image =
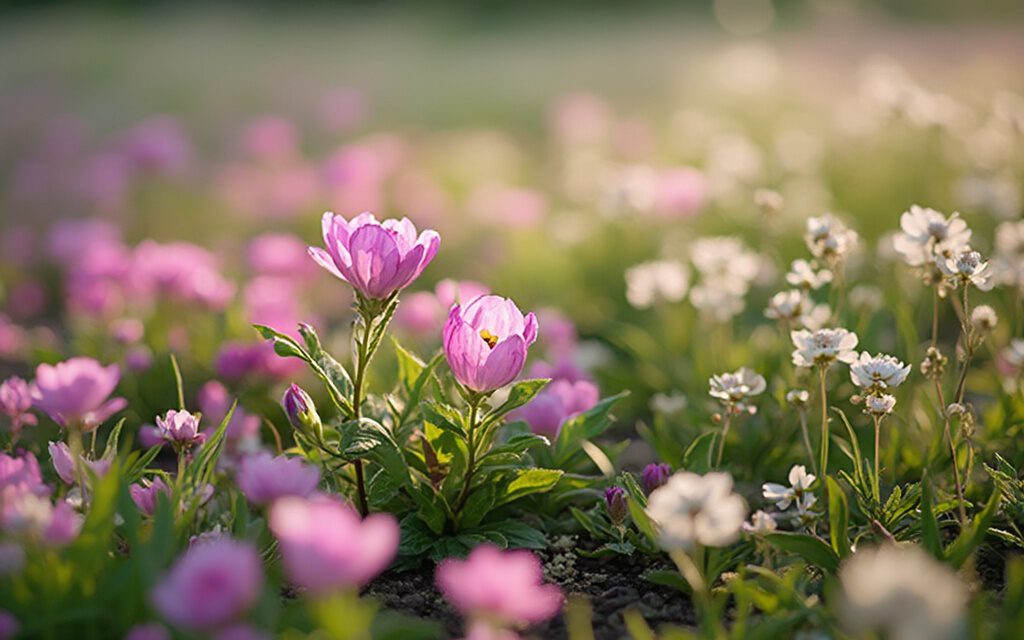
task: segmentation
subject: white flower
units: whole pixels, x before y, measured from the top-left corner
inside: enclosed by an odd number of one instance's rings
[[[754,191],[754,203],[763,215],[774,215],[779,213],[783,209],[784,203],[783,196],[778,192],[774,190],[763,188],[759,188]]]
[[[805,291],[796,289],[777,293],[770,300],[765,312],[766,317],[773,319],[785,321],[795,326],[813,329],[818,328],[828,320],[830,313],[828,305],[815,305]]]
[[[710,280],[705,279],[702,283],[694,287],[690,293],[690,300],[694,307],[706,316],[718,322],[726,322],[744,310],[745,305],[743,294],[738,294],[729,289],[731,282]]]
[[[640,264],[627,269],[625,276],[627,284],[626,297],[630,304],[637,308],[647,308],[660,301],[671,302],[679,302],[684,298],[689,287],[689,273],[685,266],[677,262],[669,261],[653,261]]]
[[[833,275],[829,269],[821,269],[816,272],[815,267],[809,261],[802,259],[792,261],[790,271],[785,275],[786,280],[790,285],[808,289],[816,290],[832,281]]]
[[[995,310],[990,305],[979,305],[972,310],[971,315],[971,324],[979,331],[985,333],[991,332],[996,326],[998,322],[998,316]]]
[[[743,523],[743,530],[749,533],[758,534],[769,533],[777,529],[777,523],[773,516],[762,510],[757,510],[751,517],[750,522]]]
[[[668,394],[662,393],[657,393],[650,399],[650,407],[653,412],[666,415],[670,415],[678,413],[685,409],[688,405],[688,400],[686,396],[678,391],[674,391]]]
[[[671,477],[668,482],[651,493],[646,511],[647,515],[657,524],[659,531],[659,544],[666,550],[691,551],[696,544],[712,547],[722,547],[736,540],[746,517],[747,509],[743,499],[732,492],[733,482],[728,473],[713,472],[703,476],[690,472],[678,472]]]
[[[749,250],[739,238],[728,236],[700,238],[691,246],[691,259],[700,276],[700,283],[691,290],[690,299],[695,308],[714,320],[722,322],[727,321],[742,311],[744,307],[744,297],[750,289],[751,284],[762,272],[765,262],[761,256]]]
[[[789,390],[785,396],[787,403],[796,408],[804,408],[809,404],[810,395],[808,391],[800,389]]]
[[[906,263],[912,266],[922,266],[931,262],[937,257],[950,257],[959,253],[968,247],[972,233],[965,222],[960,218],[958,213],[954,213],[948,217],[933,209],[915,205],[901,215],[900,222],[902,233],[896,235],[893,241],[896,251],[900,253]]]
[[[983,262],[979,252],[967,249],[949,258],[936,258],[936,264],[951,284],[971,284],[983,291],[989,291],[993,285],[991,273],[987,262]]]
[[[733,407],[742,410],[746,407],[746,401],[764,391],[766,387],[765,378],[747,367],[743,367],[734,372],[715,375],[709,379],[709,394],[720,401],[723,405]]]
[[[1013,377],[1019,376],[1024,370],[1024,339],[1013,339],[1009,345],[1000,352],[999,365],[1000,371],[1005,375]]]
[[[992,261],[993,277],[996,283],[1002,285],[1013,286],[1024,289],[1024,220],[1013,222],[1004,222],[997,226],[995,240],[995,251]]]
[[[857,285],[850,290],[848,297],[851,307],[858,310],[871,312],[875,311],[881,307],[884,300],[882,291],[877,287],[870,285]]]
[[[796,505],[798,512],[803,513],[815,504],[816,496],[808,490],[816,478],[813,474],[808,474],[804,465],[796,465],[791,468],[788,477],[790,487],[775,483],[766,483],[762,484],[763,497],[768,500],[775,501],[777,508],[784,511],[792,504]]]
[[[842,259],[851,251],[858,241],[858,234],[844,225],[841,221],[831,214],[826,214],[822,216],[809,218],[806,225],[805,240],[807,246],[811,253],[817,258]]]
[[[839,577],[842,588],[840,616],[844,626],[853,636],[860,637],[875,633],[891,640],[943,640],[966,637],[964,614],[968,598],[968,588],[949,567],[935,560],[917,546],[887,546],[859,551],[840,568]]]
[[[853,350],[859,342],[856,334],[842,328],[826,328],[813,331],[803,330],[791,331],[791,338],[796,348],[792,354],[792,361],[797,367],[829,366],[836,361],[851,363],[856,360],[857,354]]]
[[[893,356],[879,354],[872,356],[866,351],[861,353],[859,358],[850,367],[851,377],[854,384],[862,389],[874,391],[893,388],[903,383],[909,374],[911,366],[905,364]]]
[[[873,394],[866,397],[865,402],[865,413],[877,416],[883,416],[891,413],[896,403],[895,397],[888,394]]]

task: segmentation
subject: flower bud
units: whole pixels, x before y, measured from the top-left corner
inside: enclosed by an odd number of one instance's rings
[[[624,522],[628,512],[628,507],[625,490],[617,486],[613,486],[605,489],[604,496],[608,515],[614,525],[620,525]]]
[[[322,424],[314,403],[310,396],[301,388],[293,382],[284,395],[282,401],[288,420],[294,428],[304,433],[314,431],[319,434],[322,429]]]
[[[672,473],[670,465],[666,463],[650,463],[643,468],[642,475],[642,482],[645,492],[649,494],[667,482]]]

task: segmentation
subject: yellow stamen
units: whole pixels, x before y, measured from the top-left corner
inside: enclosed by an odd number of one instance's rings
[[[498,341],[498,336],[491,333],[485,329],[479,332],[479,336],[487,343],[489,347],[493,349],[496,345]]]

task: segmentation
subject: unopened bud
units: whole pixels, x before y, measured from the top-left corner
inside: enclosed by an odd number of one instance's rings
[[[311,397],[301,388],[293,382],[285,393],[282,402],[289,421],[294,428],[304,433],[314,432],[319,433],[322,429],[322,424]]]
[[[642,475],[642,482],[645,492],[649,494],[666,483],[671,475],[671,467],[666,463],[650,463],[643,468]]]
[[[626,493],[623,488],[616,486],[605,488],[604,497],[608,515],[613,524],[620,525],[624,522],[628,512],[628,507]]]

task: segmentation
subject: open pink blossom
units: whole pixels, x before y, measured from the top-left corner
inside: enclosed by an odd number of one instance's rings
[[[23,379],[19,377],[10,377],[0,385],[0,412],[9,417],[12,434],[18,435],[23,426],[31,426],[37,424],[37,417],[30,412],[32,406],[31,389],[29,384]]]
[[[274,502],[270,516],[270,528],[278,540],[285,571],[291,581],[318,596],[337,590],[359,588],[386,568],[396,554],[399,540],[399,530],[396,520],[389,514],[372,514],[363,521],[351,507],[325,496],[311,498],[287,497]]]
[[[63,442],[54,442],[50,441],[48,447],[52,464],[60,479],[69,485],[77,484],[76,473],[76,465],[69,446]],[[106,458],[91,460],[80,455],[81,462],[87,466],[99,477],[104,476],[112,464],[112,459]]]
[[[534,554],[524,550],[502,551],[493,546],[484,544],[475,548],[465,560],[447,559],[437,567],[436,583],[446,598],[465,618],[490,620],[501,626],[520,626],[538,623],[555,616],[563,604],[563,593],[556,585],[542,584],[542,570],[540,562]]]
[[[533,312],[524,316],[512,300],[493,295],[484,295],[476,298],[464,306],[456,304],[451,310],[443,331],[443,346],[448,363],[456,379],[471,390],[482,393],[493,391],[515,380],[523,370],[529,346],[538,338],[538,322]]]
[[[326,249],[310,247],[309,252],[315,261],[334,275],[349,283],[367,299],[384,299],[407,286],[420,275],[437,253],[440,237],[434,230],[426,230],[418,235],[415,226],[406,218],[377,221],[373,214],[366,212],[348,221],[341,216],[328,212],[323,215],[322,227]]]
[[[244,496],[252,503],[262,505],[269,504],[278,499],[288,496],[307,497],[316,490],[320,475],[317,467],[307,464],[298,458],[289,458],[283,455],[275,457],[265,451],[243,458],[236,481]]]
[[[214,631],[227,626],[247,613],[259,598],[264,580],[259,554],[251,544],[238,542],[229,538],[220,538],[203,544],[191,546],[175,563],[151,593],[151,600],[157,611],[171,624],[188,631]]]
[[[552,382],[546,387],[529,403],[514,412],[513,417],[527,422],[533,432],[551,438],[556,438],[562,426],[568,419],[592,408],[599,401],[599,392],[596,385],[588,381],[571,382],[563,378]]]
[[[34,406],[47,414],[61,426],[80,429],[85,432],[92,431],[112,415],[127,405],[125,398],[110,398],[120,379],[120,372],[117,365],[103,366],[93,358],[75,357],[55,365],[41,364],[37,367],[36,378],[31,390]]]
[[[169,410],[165,415],[156,417],[156,425],[161,439],[177,446],[189,446],[201,444],[206,441],[206,435],[199,432],[199,417],[187,411]]]
[[[25,452],[18,456],[11,456],[0,452],[0,502],[4,497],[17,494],[30,493],[36,495],[50,495],[50,488],[43,483],[39,465],[37,460],[31,452]]]

